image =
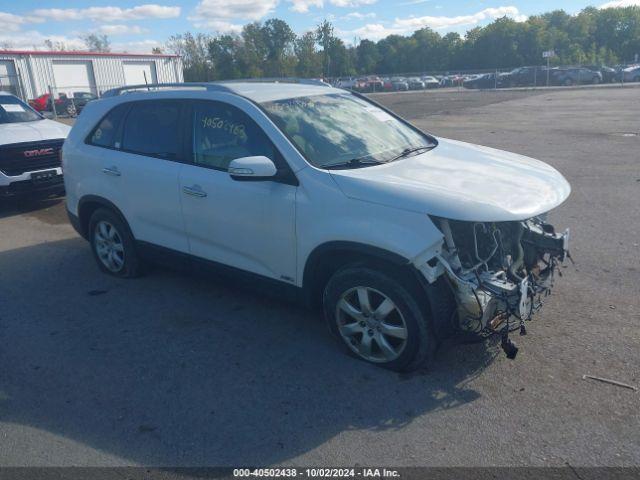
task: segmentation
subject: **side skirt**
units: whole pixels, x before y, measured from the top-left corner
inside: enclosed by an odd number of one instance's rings
[[[233,267],[143,241],[136,241],[137,251],[141,258],[150,263],[163,266],[167,268],[201,276],[221,285],[245,290],[288,302],[295,303],[301,306],[306,306],[302,288],[287,283]]]

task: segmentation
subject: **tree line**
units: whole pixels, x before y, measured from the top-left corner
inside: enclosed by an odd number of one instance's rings
[[[554,64],[612,65],[632,61],[640,52],[640,7],[597,9],[590,6],[574,16],[558,10],[530,17],[522,23],[506,17],[500,18],[485,26],[471,29],[463,36],[454,32],[443,35],[429,28],[423,28],[408,36],[391,35],[376,42],[364,39],[356,45],[348,45],[336,36],[333,25],[325,19],[315,30],[297,36],[285,21],[275,18],[245,25],[239,34],[208,35],[188,33],[172,36],[167,43],[167,50],[183,56],[185,81],[204,81],[256,77],[328,77],[419,72],[439,72],[474,69],[514,68],[520,66],[541,64],[543,51],[555,50]]]

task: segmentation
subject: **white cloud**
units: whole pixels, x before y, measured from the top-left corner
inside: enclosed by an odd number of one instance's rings
[[[615,0],[606,3],[598,7],[599,9],[616,8],[620,8],[634,6],[640,6],[640,0]]]
[[[379,24],[369,24],[354,30],[346,32],[340,32],[342,37],[348,39],[354,37],[362,38],[372,40],[379,40],[393,34],[402,34],[407,33],[405,29],[393,27],[386,27],[382,24],[378,23]]]
[[[293,11],[300,13],[307,13],[311,7],[320,8],[324,8],[324,0],[288,0],[292,5],[290,9]],[[377,2],[377,0],[327,0],[332,4],[338,7],[350,7],[350,8],[373,4]]]
[[[46,21],[58,21],[81,20],[89,19],[96,21],[106,21],[108,22],[115,21],[149,19],[159,19],[174,18],[180,16],[181,9],[177,6],[163,6],[155,4],[146,4],[128,8],[123,8],[111,6],[99,7],[90,7],[82,9],[61,9],[57,8],[45,9],[36,9],[31,14]]]
[[[243,25],[225,21],[212,19],[208,20],[199,20],[190,18],[194,24],[198,28],[203,28],[215,33],[227,34],[234,33],[239,33],[242,31]]]
[[[373,18],[377,17],[375,12],[365,13],[356,12],[352,12],[347,14],[342,18],[346,20],[357,19]]]
[[[189,18],[207,20],[234,19],[252,21],[258,20],[270,13],[278,5],[278,0],[201,0],[196,7],[195,14]]]
[[[239,33],[242,29],[243,23],[259,20],[274,10],[280,0],[200,0],[193,14],[187,18],[198,28],[204,28],[217,33]]]
[[[408,35],[421,28],[428,27],[437,30],[453,30],[460,27],[468,27],[477,25],[486,20],[493,20],[506,16],[518,21],[524,21],[528,17],[520,14],[519,10],[513,6],[505,6],[494,8],[488,8],[473,14],[462,16],[430,16],[401,18],[396,18],[394,22],[389,25],[384,23],[374,23],[368,24],[356,29],[346,31],[342,30],[337,33],[347,42],[354,37],[364,38],[372,40],[378,40],[393,34],[404,35]]]
[[[162,48],[162,43],[156,40],[149,39],[145,40],[129,42],[115,43],[111,44],[112,51],[116,52],[139,53],[151,53],[152,49],[157,47]]]
[[[40,18],[29,16],[22,16],[4,12],[0,12],[0,23],[5,31],[11,31],[13,32],[21,30],[22,25],[29,23],[41,23],[44,21]]]
[[[84,42],[79,37],[69,37],[62,35],[44,35],[37,31],[25,31],[11,34],[0,33],[0,43],[8,45],[13,49],[23,49],[28,50],[32,49],[41,50],[45,50],[49,49],[44,45],[45,40],[50,40],[54,43],[60,43],[64,44],[66,49],[71,50],[79,50],[85,48]]]
[[[334,5],[340,7],[357,7],[365,5],[369,5],[373,4],[377,2],[377,0],[329,0]]]
[[[412,17],[395,20],[394,27],[406,29],[408,31],[413,31],[421,28],[428,27],[435,29],[443,29],[467,26],[473,26],[478,24],[485,20],[492,20],[506,16],[513,18],[518,21],[523,21],[527,17],[520,14],[518,8],[514,6],[504,6],[495,8],[488,8],[471,15],[456,16],[452,17],[444,16],[434,16]]]
[[[0,12],[0,24],[2,24],[4,29],[10,31],[17,31],[21,29],[21,25],[25,23],[24,17],[16,15],[10,13]]]
[[[398,4],[402,6],[421,4],[430,2],[432,0],[410,0],[405,2]]]
[[[101,25],[96,29],[98,33],[107,35],[111,36],[124,35],[134,35],[146,33],[148,32],[148,30],[135,25],[113,24],[108,25]]]
[[[324,4],[323,0],[289,0],[290,3],[292,3],[291,10],[300,13],[305,13],[309,11],[310,7],[323,8]]]

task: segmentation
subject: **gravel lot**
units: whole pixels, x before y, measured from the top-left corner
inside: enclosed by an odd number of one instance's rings
[[[521,349],[516,361],[507,360],[494,343],[444,346],[429,371],[404,376],[371,367],[341,354],[317,313],[165,269],[134,281],[117,280],[99,273],[87,246],[66,222],[62,200],[0,202],[0,465],[144,465],[167,466],[241,465],[361,465],[424,466],[525,465],[541,466],[640,465],[640,393],[582,378],[583,374],[597,375],[640,386],[640,124],[640,88],[586,90],[383,94],[376,99],[435,134],[527,154],[552,164],[567,176],[573,187],[572,197],[551,218],[559,228],[572,227],[574,266],[567,267],[544,311],[529,326],[529,336],[515,339]]]

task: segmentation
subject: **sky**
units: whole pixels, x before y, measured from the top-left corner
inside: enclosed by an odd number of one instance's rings
[[[150,52],[153,47],[162,47],[170,35],[188,31],[214,34],[219,33],[238,32],[244,24],[276,17],[287,21],[298,34],[306,32],[326,18],[334,24],[336,34],[349,44],[365,38],[377,40],[393,33],[407,35],[420,28],[428,26],[443,34],[452,31],[462,34],[473,27],[489,23],[495,19],[506,15],[521,22],[529,16],[560,8],[570,13],[576,13],[587,6],[608,7],[640,5],[640,0],[566,0],[562,1],[546,0],[531,1],[517,0],[311,0],[161,0],[155,4],[153,0],[105,0],[98,2],[83,0],[0,0],[0,48],[29,49],[43,49],[45,39],[64,43],[67,49],[83,49],[82,36],[90,33],[107,34],[113,51]]]

